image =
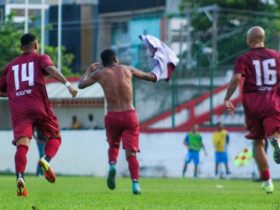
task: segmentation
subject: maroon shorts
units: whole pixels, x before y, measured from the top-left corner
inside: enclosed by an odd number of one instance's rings
[[[121,140],[123,145],[123,149],[127,149],[131,150],[135,152],[139,152],[139,126],[137,114],[135,110],[127,110],[129,111],[117,112],[108,112],[105,118],[105,124],[107,140],[109,144],[110,147],[119,147]]]
[[[245,136],[249,139],[258,140],[260,140],[270,136],[276,132],[280,131],[280,114],[276,115],[273,115],[265,117],[262,119],[257,118],[252,116],[246,116],[246,123],[249,134]]]
[[[280,130],[280,116],[279,103],[280,99],[275,97],[271,97],[270,98],[268,94],[253,93],[243,94],[243,103],[245,111],[246,123],[249,134],[245,136],[249,139],[259,140],[269,136]]]
[[[14,115],[16,116],[12,118],[13,131],[14,137],[14,143],[22,137],[26,137],[31,139],[33,134],[33,128],[36,127],[45,137],[49,139],[54,138],[60,138],[60,130],[57,117],[54,115],[52,111],[48,114],[50,115],[44,114],[42,114],[34,116],[26,114]]]

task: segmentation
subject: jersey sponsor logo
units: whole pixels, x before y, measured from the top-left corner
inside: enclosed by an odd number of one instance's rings
[[[16,92],[16,96],[20,96],[29,95],[33,92],[32,91],[31,89],[26,89],[28,90],[24,90],[22,91]]]
[[[270,91],[274,88],[270,87],[260,87],[259,86],[258,91],[268,92],[266,91]]]

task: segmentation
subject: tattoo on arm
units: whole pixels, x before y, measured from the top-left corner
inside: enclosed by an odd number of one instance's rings
[[[236,76],[231,80],[231,81],[227,90],[226,95],[224,100],[229,100],[235,91],[239,84],[240,78]]]
[[[67,80],[61,72],[57,70],[58,69],[54,66],[50,66],[46,68],[46,70],[52,77],[58,81],[59,81],[64,84],[68,81]]]
[[[80,79],[78,86],[78,88],[82,89],[87,87],[95,83],[98,79],[98,75],[99,71],[95,71],[91,72],[92,71],[86,71],[84,74]]]
[[[151,81],[155,82],[157,79],[155,75],[154,74],[149,72],[149,73],[144,72],[136,69],[135,68],[131,68],[132,75],[137,78],[144,80]]]

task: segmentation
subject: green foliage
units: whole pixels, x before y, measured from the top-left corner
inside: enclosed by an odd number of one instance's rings
[[[15,23],[13,20],[13,14],[7,16],[5,24],[0,24],[0,70],[0,74],[1,76],[3,67],[11,61],[21,53],[20,46],[20,37],[23,35],[24,31],[21,24]],[[74,58],[73,54],[66,51],[65,47],[62,46],[62,73],[66,76],[74,76],[78,74],[72,72],[70,66]],[[49,55],[53,60],[56,65],[57,61],[57,47],[45,46],[45,53]],[[39,40],[40,37],[40,30],[37,28],[30,28],[30,32],[36,35]],[[32,21],[35,18],[31,18]],[[48,25],[47,28],[51,28]]]
[[[193,8],[203,6],[213,5],[215,4],[221,7],[228,8],[242,9],[247,10],[249,9],[253,11],[263,11],[268,8],[272,8],[275,6],[266,4],[266,2],[262,0],[183,0],[181,8],[183,9],[187,7],[191,7]],[[280,0],[276,0],[278,1]]]
[[[4,24],[0,24],[0,68],[4,67],[4,66],[14,58],[20,54],[20,37],[23,33],[23,29],[18,26],[18,24],[14,23],[12,19],[12,15],[8,15],[10,16],[7,16],[7,20]]]
[[[66,76],[77,76],[77,73],[73,73],[71,70],[70,66],[74,58],[74,55],[71,53],[67,53],[65,47],[61,46],[63,47],[61,48],[63,57],[62,60],[62,70],[61,68],[62,73]],[[58,59],[57,51],[58,51],[57,47],[46,46],[45,49],[45,53],[49,55],[52,59],[54,63],[57,63],[57,57]]]
[[[234,61],[237,55],[244,52],[247,48],[246,41],[246,33],[249,28],[255,25],[260,25],[266,30],[267,46],[273,48],[278,48],[278,32],[280,29],[280,22],[278,17],[279,13],[279,6],[280,0],[275,1],[278,4],[267,4],[266,1],[260,0],[184,0],[181,6],[181,10],[190,9],[191,11],[191,24],[193,28],[192,35],[192,39],[193,43],[192,50],[193,57],[198,59],[197,60],[198,65],[206,67],[209,66],[211,56],[202,53],[204,47],[212,48],[211,44],[213,40],[212,31],[213,20],[209,19],[210,15],[213,19],[213,11],[208,11],[208,15],[204,12],[197,12],[197,8],[216,5],[220,8],[217,12],[217,23],[218,29],[217,33],[218,61],[218,65],[231,65]]]
[[[0,202],[0,209],[7,210],[24,209],[28,210],[32,209],[45,210],[186,210],[268,210],[279,209],[280,184],[278,180],[274,182],[276,191],[273,194],[267,195],[262,191],[260,183],[253,182],[250,180],[220,180],[198,179],[141,179],[142,194],[139,196],[132,195],[131,190],[131,180],[127,178],[117,178],[117,188],[113,191],[106,189],[106,178],[86,177],[68,177],[58,176],[56,184],[50,184],[42,178],[31,176],[25,176],[27,186],[29,193],[28,198],[20,198],[16,196],[15,180],[14,176],[5,176],[1,175]]]

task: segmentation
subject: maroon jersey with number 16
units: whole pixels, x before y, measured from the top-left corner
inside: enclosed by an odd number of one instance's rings
[[[280,107],[279,86],[280,64],[280,53],[274,50],[266,48],[254,48],[237,58],[235,65],[235,73],[240,73],[244,78],[243,89],[243,104],[245,112],[247,125],[250,132],[249,138],[263,138],[272,134],[280,129]]]

